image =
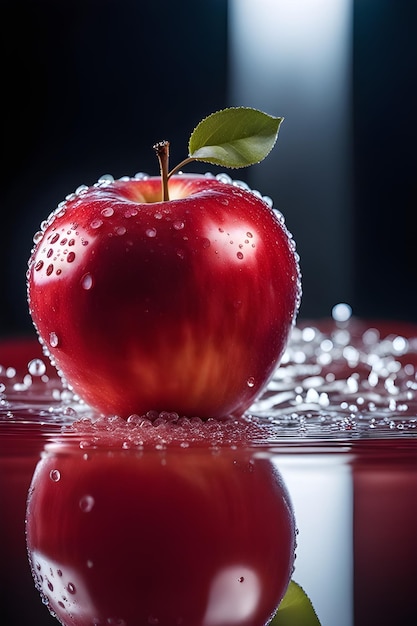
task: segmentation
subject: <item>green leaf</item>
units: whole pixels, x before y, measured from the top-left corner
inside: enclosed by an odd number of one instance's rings
[[[310,600],[300,585],[291,580],[289,586],[276,614],[269,626],[320,626],[320,623]]]
[[[271,116],[261,111],[252,108],[242,107],[232,107],[214,113],[203,119],[194,130],[189,141],[189,155],[190,159],[202,161],[230,168],[238,168],[250,166],[261,161],[269,154],[276,142],[280,125],[284,118]]]

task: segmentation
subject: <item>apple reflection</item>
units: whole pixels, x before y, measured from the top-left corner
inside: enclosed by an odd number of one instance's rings
[[[246,447],[170,447],[166,449],[109,447],[77,438],[73,441],[63,438],[62,442],[47,447],[33,477],[27,508],[27,537],[30,561],[36,585],[49,609],[65,626],[83,626],[87,624],[214,626],[263,626],[271,618],[284,594],[292,573],[295,548],[295,521],[289,496],[279,473],[269,458],[253,456]]]

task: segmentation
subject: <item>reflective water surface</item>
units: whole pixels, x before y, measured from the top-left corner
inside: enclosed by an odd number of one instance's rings
[[[312,600],[323,626],[382,626],[390,624],[414,625],[417,612],[417,346],[417,329],[406,325],[363,322],[340,318],[296,327],[283,361],[262,397],[254,404],[243,425],[245,443],[255,457],[268,456],[278,468],[292,499],[298,530],[294,579],[302,585]],[[63,388],[55,373],[43,360],[36,342],[25,345],[0,345],[0,533],[2,539],[0,551],[0,612],[10,626],[26,623],[43,624],[57,623],[42,604],[31,579],[25,548],[24,523],[26,495],[42,447],[76,418],[91,418],[88,410]],[[232,448],[240,445],[231,422],[223,427],[222,444]],[[155,432],[155,446],[158,440],[158,418],[152,415],[139,417]],[[196,422],[193,436],[195,444],[204,434]],[[23,592],[27,602],[19,601]]]

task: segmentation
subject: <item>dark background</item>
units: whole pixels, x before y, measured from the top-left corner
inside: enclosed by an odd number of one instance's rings
[[[43,218],[68,194],[82,184],[93,184],[101,174],[110,173],[117,177],[141,171],[157,174],[158,168],[151,145],[164,137],[171,141],[171,164],[185,158],[189,134],[202,117],[225,106],[241,104],[230,100],[228,85],[228,0],[170,2],[166,0],[143,2],[136,0],[1,0],[2,158],[0,192],[1,222],[0,269],[0,336],[32,332],[26,301],[25,272],[34,234]],[[350,303],[356,315],[417,321],[417,265],[414,240],[417,193],[416,143],[417,3],[409,0],[354,0],[353,57],[353,200],[352,204],[353,244],[353,285]],[[306,292],[311,294],[320,278],[314,270],[315,256],[303,256],[303,248],[298,247]],[[304,298],[300,317],[329,316],[328,306],[318,298]],[[291,228],[290,206],[286,224]]]

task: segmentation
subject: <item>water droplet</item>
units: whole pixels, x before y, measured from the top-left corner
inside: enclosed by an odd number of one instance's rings
[[[46,256],[48,257],[46,258],[51,258],[53,254],[53,248],[50,248],[48,251]]]
[[[82,239],[81,242],[83,246],[87,246],[89,242],[87,241],[89,240]]]
[[[251,388],[253,388],[255,384],[255,378],[251,376],[247,380],[247,386]]]
[[[92,229],[97,229],[99,228],[103,225],[103,221],[100,219],[96,219],[92,221],[90,225]]]
[[[254,235],[250,232],[247,232],[246,235],[248,238],[252,238],[253,236]]]
[[[63,246],[67,243],[68,240],[66,240],[68,239],[64,237],[60,242],[60,245]]]
[[[108,185],[113,182],[114,182],[114,178],[113,176],[109,174],[107,174],[100,176],[100,178],[98,180],[98,184],[101,185]]]
[[[44,264],[45,263],[41,260],[39,260],[35,265],[35,271],[40,271],[42,268]]]
[[[40,242],[42,240],[43,236],[43,232],[42,231],[38,231],[34,234],[33,238],[33,242],[36,244]]]
[[[115,228],[114,231],[116,235],[121,236],[125,234],[126,234],[127,230],[126,227],[123,226],[119,226]]]
[[[157,230],[154,228],[148,228],[145,232],[146,236],[152,238],[156,237],[157,233]]]
[[[51,332],[49,336],[49,343],[52,348],[58,347],[59,341],[57,334],[55,332]]]
[[[75,260],[76,256],[74,252],[72,251],[68,254],[67,258],[67,262],[70,263],[71,263]]]
[[[103,209],[102,208],[101,215],[103,215],[105,217],[110,217],[114,215],[114,209],[111,207],[107,207]]]
[[[124,216],[127,218],[133,217],[137,215],[138,214],[138,210],[132,207],[130,207],[125,211]]]
[[[182,221],[178,220],[173,223],[174,230],[181,230],[185,227],[185,223]]]
[[[352,308],[347,304],[343,303],[339,303],[333,307],[332,311],[332,315],[333,319],[337,322],[345,322],[349,320],[352,314]]]
[[[90,495],[85,495],[80,499],[79,504],[80,510],[86,513],[90,512],[93,508],[95,503],[94,498]]]
[[[36,358],[31,360],[28,364],[28,369],[29,373],[33,376],[37,376],[39,377],[44,375],[46,371],[46,366],[44,362],[40,359]]]
[[[71,238],[68,242],[69,247],[70,246],[74,246],[75,244],[75,239]]]
[[[47,277],[48,276],[50,276],[53,272],[54,268],[53,264],[49,264],[46,270]]]
[[[177,256],[182,259],[186,258],[185,257],[185,253],[184,250],[180,249],[177,249],[176,252]]]
[[[49,475],[51,480],[54,482],[59,482],[61,478],[60,470],[54,469],[52,470],[51,470]]]
[[[239,260],[242,260],[244,257],[243,253],[239,251],[236,255]]]
[[[56,233],[51,237],[50,243],[52,244],[56,243],[59,239],[59,235],[60,234]]]
[[[203,238],[201,241],[202,247],[205,249],[209,248],[211,244],[210,240],[207,238]]]
[[[240,577],[239,577],[238,581],[239,583],[243,583],[244,581],[244,577],[242,576]]]
[[[67,586],[67,590],[70,594],[74,595],[76,592],[76,588],[74,584],[70,582],[69,582]]]
[[[162,219],[163,216],[161,212],[157,211],[159,212],[155,212],[154,217],[154,218],[159,220]]]
[[[85,273],[81,279],[81,284],[82,288],[86,290],[90,290],[93,286],[93,278],[91,274],[89,273]]]

